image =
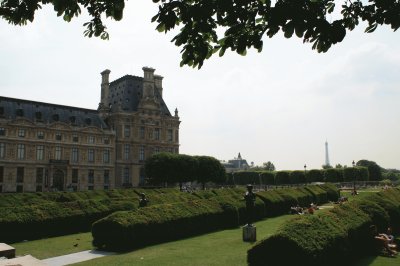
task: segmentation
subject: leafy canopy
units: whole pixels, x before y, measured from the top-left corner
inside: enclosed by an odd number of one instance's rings
[[[246,54],[247,49],[254,48],[261,52],[263,45],[263,36],[274,37],[278,32],[282,32],[286,38],[290,38],[295,34],[298,38],[302,38],[304,43],[312,43],[312,48],[320,52],[327,52],[332,45],[342,41],[348,31],[353,30],[361,20],[369,23],[364,32],[370,33],[374,31],[378,25],[388,24],[395,32],[400,26],[400,0],[346,0],[340,7],[340,14],[330,15],[336,8],[335,0],[188,0],[153,0],[159,7],[158,12],[151,20],[158,25],[156,29],[161,32],[167,32],[177,27],[180,31],[172,40],[177,46],[182,47],[182,55],[181,66],[186,65],[200,68],[206,59],[218,52],[219,56],[223,56],[226,50],[230,49],[242,55]],[[65,21],[69,22],[73,17],[81,15],[81,8],[85,8],[92,19],[84,24],[86,28],[84,35],[90,37],[94,36],[108,39],[109,35],[103,22],[102,15],[117,20],[121,20],[126,0],[2,0],[0,4],[0,17],[15,25],[22,25],[33,21],[35,12],[45,4],[52,4],[58,16],[62,16]]]

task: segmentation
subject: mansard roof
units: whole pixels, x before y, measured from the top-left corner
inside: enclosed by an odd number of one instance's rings
[[[129,112],[134,112],[138,111],[138,106],[143,94],[143,78],[135,76],[130,75],[126,75],[110,83],[109,88],[110,89],[109,96],[109,101],[111,105],[111,111],[117,111],[120,106],[121,110]],[[162,115],[171,116],[171,114],[158,89],[155,89],[155,96],[159,101]]]
[[[52,123],[57,122],[62,122],[76,126],[92,126],[104,129],[108,128],[107,124],[99,117],[97,110],[85,109],[81,108],[33,101],[0,96],[0,117],[13,120],[17,119],[18,117],[22,117],[34,122]]]

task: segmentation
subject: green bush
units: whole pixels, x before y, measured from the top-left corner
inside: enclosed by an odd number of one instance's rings
[[[275,172],[271,171],[263,171],[262,173],[261,171],[261,176],[262,184],[265,185],[274,185],[275,183]]]
[[[237,226],[239,220],[237,208],[226,202],[220,202],[216,200],[198,200],[193,201],[151,206],[152,207],[141,208],[136,211],[120,212],[115,213],[94,223],[92,227],[93,245],[100,248],[104,248],[110,250],[125,250],[150,244],[168,241],[212,231],[214,230],[227,228]]]
[[[313,215],[297,216],[283,225],[276,234],[260,241],[249,250],[247,260],[249,265],[311,265],[349,265],[352,260],[361,256],[370,255],[375,248],[375,240],[371,231],[371,225],[377,225],[380,230],[384,230],[388,224],[394,225],[400,223],[399,213],[400,209],[400,190],[395,189],[390,190],[370,195],[346,204],[340,205],[331,210]]]
[[[290,183],[293,184],[302,184],[306,183],[305,172],[300,170],[297,170],[290,172]]]
[[[324,170],[324,181],[327,182],[333,183],[342,182],[344,181],[343,176],[343,169],[339,168],[329,168]]]
[[[319,169],[312,169],[306,172],[306,182],[310,183],[313,182],[323,182],[324,180],[324,171]]]
[[[277,171],[275,175],[275,184],[279,185],[284,184],[290,184],[290,171]]]

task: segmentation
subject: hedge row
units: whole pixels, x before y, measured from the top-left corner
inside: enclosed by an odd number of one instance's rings
[[[152,243],[167,241],[215,230],[239,225],[245,223],[245,203],[243,199],[243,190],[224,189],[201,192],[203,199],[181,203],[167,204],[152,206],[133,211],[117,212],[94,223],[92,227],[93,243],[96,247],[112,250],[128,249]],[[340,193],[334,185],[324,185],[322,186],[311,186],[303,188],[271,190],[257,193],[254,219],[259,220],[264,217],[277,215],[288,212],[290,207],[297,204],[307,205],[312,202],[323,203],[332,197],[336,201]]]
[[[249,250],[247,260],[249,265],[339,265],[343,264],[347,265],[354,259],[367,254],[371,254],[371,250],[377,250],[371,229],[371,225],[376,225],[379,231],[385,231],[389,224],[395,231],[399,231],[400,219],[400,189],[393,189],[387,191],[374,194],[358,200],[338,206],[331,210],[314,215],[297,216],[282,226],[277,233],[259,242]]]
[[[0,198],[0,242],[13,242],[27,239],[31,239],[75,233],[85,231],[90,231],[92,223],[116,211],[131,210],[137,210],[139,194],[144,192],[150,201],[148,206],[178,202],[185,202],[200,199],[235,194],[242,195],[246,189],[221,190],[217,192],[201,191],[192,194],[188,193],[183,193],[175,189],[153,189],[149,190],[139,189],[132,189],[101,191],[40,193],[2,194]]]
[[[349,182],[354,180],[359,181],[369,181],[369,173],[367,167],[348,167],[346,168],[314,169],[306,171],[301,170],[289,171],[278,171],[274,172],[270,171],[259,171],[261,172],[247,171],[229,173],[227,177],[227,183],[230,184],[242,185],[249,184],[276,185],[295,184],[301,184],[315,182]]]

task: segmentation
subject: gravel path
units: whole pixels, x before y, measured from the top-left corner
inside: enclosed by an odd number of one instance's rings
[[[86,250],[88,251],[77,252],[79,253],[74,253],[57,257],[49,258],[41,261],[45,263],[49,266],[60,266],[67,265],[84,261],[90,260],[92,259],[110,255],[114,255],[116,253],[111,252],[107,252],[94,250]]]

